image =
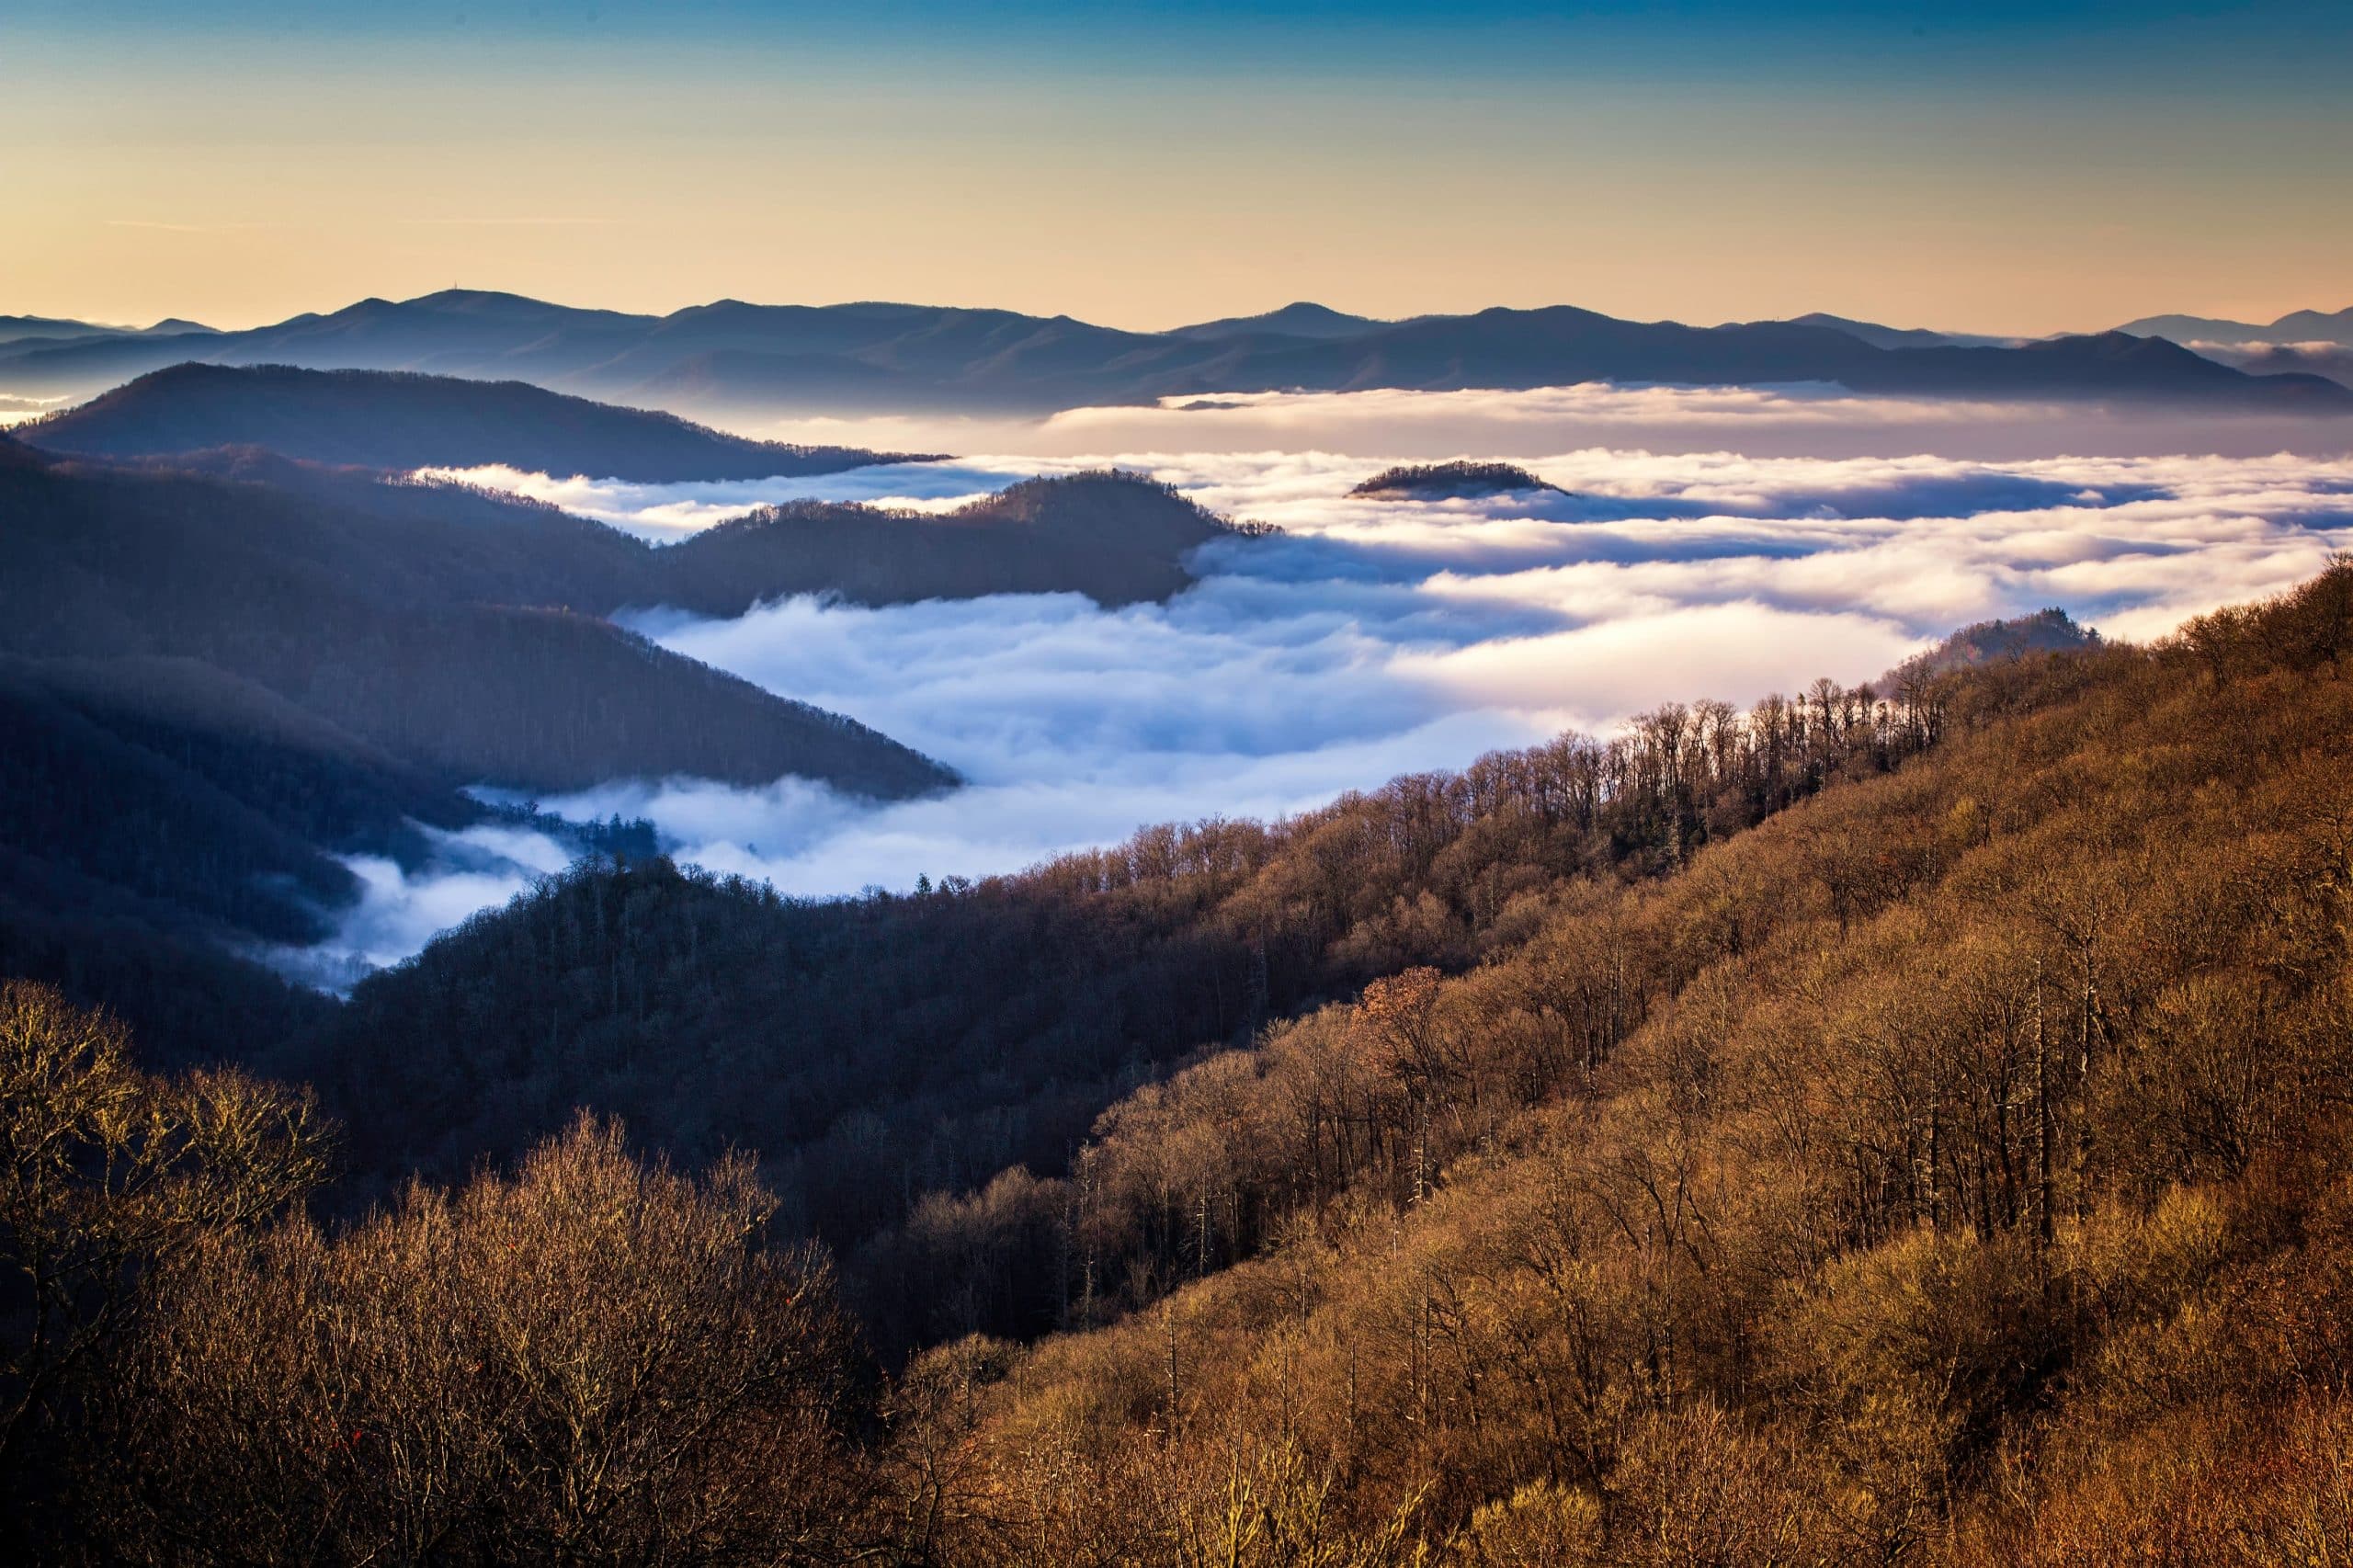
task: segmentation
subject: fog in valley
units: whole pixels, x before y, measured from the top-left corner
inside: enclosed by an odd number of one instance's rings
[[[1218,511],[1281,530],[1205,546],[1196,585],[1167,602],[1106,609],[1077,595],[1003,596],[873,608],[800,597],[713,621],[645,605],[626,619],[667,647],[878,729],[955,767],[968,786],[927,800],[877,805],[790,777],[751,790],[688,778],[625,780],[540,804],[566,817],[647,817],[678,858],[818,897],[1014,870],[1063,851],[1120,841],[1142,824],[1216,815],[1277,818],[1403,772],[1448,767],[1574,728],[1597,733],[1657,703],[1707,694],[1742,704],[1826,676],[1866,680],[1961,625],[2056,606],[2108,636],[2148,640],[2217,605],[2287,588],[2353,542],[2353,468],[2337,425],[1861,398],[1827,392],[1594,387],[1528,392],[1269,395],[1198,400],[1213,407],[1084,409],[1029,425],[876,420],[761,426],[748,434],[992,454],[796,479],[654,485],[478,468],[446,475],[547,501],[657,540],[676,540],[765,503],[812,496],[938,512],[1029,475],[1113,466],[1149,472]],[[438,930],[563,867],[568,851],[542,836],[501,826],[446,835],[436,865],[408,875],[389,861],[353,860],[367,890],[335,940],[294,960],[307,972],[344,974],[405,957]],[[1348,490],[1392,462],[1464,455],[1512,459],[1557,489],[1442,501],[1350,499]]]

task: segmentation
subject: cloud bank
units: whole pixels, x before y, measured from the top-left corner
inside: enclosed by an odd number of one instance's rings
[[[2188,452],[2255,457],[2284,450],[2331,459],[2353,454],[2353,418],[2223,413],[2155,405],[2040,404],[1859,395],[1834,386],[1701,387],[1596,383],[1518,391],[1221,393],[1164,400],[1159,405],[1078,408],[1037,422],[902,415],[778,419],[752,411],[732,420],[724,409],[695,408],[694,415],[761,437],[904,450],[1019,453],[1063,458],[1114,452],[1324,451],[1360,457],[1429,459],[1470,453],[1487,458],[1532,459],[1592,446],[1668,454],[1734,451],[1753,456],[1897,457],[1920,453],[2006,461],[2073,455],[2147,456]]]
[[[801,499],[850,501],[904,510],[947,511],[1038,472],[1034,462],[1013,459],[998,469],[972,463],[882,465],[827,475],[664,484],[649,484],[580,475],[559,477],[495,465],[457,469],[435,468],[417,471],[415,477],[506,491],[604,522],[657,543],[669,543],[760,506]]]
[[[801,597],[720,622],[655,610],[635,623],[663,644],[793,698],[847,713],[958,767],[972,785],[942,799],[876,806],[792,778],[750,791],[692,779],[620,781],[542,805],[569,817],[648,816],[679,858],[816,896],[1016,869],[1059,851],[1115,841],[1148,822],[1291,812],[1409,770],[1460,767],[1488,748],[1529,744],[1572,727],[1599,732],[1660,701],[1715,696],[1743,703],[1822,676],[1867,679],[1960,624],[2058,605],[2112,637],[2150,638],[2217,604],[2287,588],[2353,542],[2353,460],[2289,456],[2098,456],[1998,460],[1922,454],[1840,458],[1576,446],[1526,463],[1565,493],[1425,503],[1349,500],[1347,491],[1412,448],[1400,454],[1272,448],[1011,455],[744,484],[654,486],[473,471],[465,477],[536,494],[650,536],[673,538],[756,503],[801,494],[943,506],[1024,474],[1111,463],[1149,471],[1220,510],[1279,525],[1279,536],[1216,541],[1195,558],[1200,582],[1169,603],[1106,610],[1077,596],[1009,596],[875,609]],[[383,962],[547,869],[555,846],[466,840],[427,874],[362,865],[368,893],[339,949],[360,961]],[[1377,396],[1392,426],[1447,417],[1454,394]]]

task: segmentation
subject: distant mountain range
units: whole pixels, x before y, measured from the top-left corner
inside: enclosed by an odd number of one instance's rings
[[[2261,347],[2213,348],[2206,350],[2210,356],[2253,374],[2301,373],[2320,376],[2353,387],[2353,347],[2334,347],[2325,343],[2297,347],[2273,346]]]
[[[1947,347],[2015,347],[2024,340],[1993,335],[1953,333],[1915,328],[1898,328],[1824,312],[1812,312],[1792,319],[1792,324],[1818,326],[1840,332],[1883,349],[1900,349]]]
[[[2211,406],[2332,414],[2353,412],[2353,390],[2308,374],[2253,376],[2155,340],[2120,332],[2008,345],[1828,318],[1702,326],[1626,321],[1567,306],[1378,322],[1302,302],[1270,313],[1145,334],[1006,311],[874,303],[824,307],[762,306],[727,301],[658,316],[574,309],[506,294],[451,290],[405,301],[376,300],[239,333],[187,332],[0,343],[0,393],[27,397],[85,396],[184,359],[227,365],[409,370],[531,384],[607,401],[706,414],[948,412],[1017,415],[1234,392],[1520,388],[1595,381],[1726,384],[1830,382],[1870,393],[2039,399],[2162,400]]]
[[[2353,386],[2353,307],[2333,312],[2306,310],[2291,312],[2266,324],[2189,315],[2155,316],[2131,323],[2118,330],[2132,335],[2162,337],[2189,345],[2203,356],[2253,375],[2304,374],[2324,377],[2343,385]]]
[[[166,318],[148,327],[138,328],[37,316],[0,316],[0,345],[36,343],[52,345],[64,341],[105,338],[211,335],[215,329],[177,318]]]
[[[2306,310],[2288,313],[2267,324],[2190,315],[2158,315],[2125,324],[2117,331],[2139,336],[2162,337],[2179,343],[2236,347],[2328,344],[2353,349],[2353,306],[2332,312]]]
[[[673,415],[606,405],[517,381],[486,381],[396,372],[230,367],[191,362],[152,372],[85,403],[17,430],[17,436],[52,451],[114,457],[150,456],[251,444],[299,460],[390,470],[506,464],[527,471],[658,483],[826,473],[882,461],[909,460],[908,455],[751,440],[690,423]]]

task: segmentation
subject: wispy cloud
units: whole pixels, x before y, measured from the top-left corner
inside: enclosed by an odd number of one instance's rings
[[[620,226],[626,221],[615,218],[589,216],[534,216],[498,215],[494,216],[421,216],[404,219],[404,222],[415,226],[482,227],[599,227]]]
[[[140,219],[112,219],[103,221],[106,227],[183,233],[204,233],[273,229],[287,226],[274,221],[186,222]]]
[[[583,475],[558,477],[494,464],[469,469],[421,469],[416,476],[501,489],[611,524],[655,542],[671,542],[757,507],[790,500],[820,497],[919,511],[946,511],[1041,471],[1039,460],[1028,459],[982,460],[945,464],[880,465],[839,474],[652,485]]]

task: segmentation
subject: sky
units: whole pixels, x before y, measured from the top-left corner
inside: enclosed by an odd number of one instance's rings
[[[449,0],[395,6],[316,0],[8,0],[0,4],[0,311],[139,324],[175,314],[231,327],[452,286],[511,290],[572,303],[656,312],[724,297],[806,303],[879,298],[1006,307],[1147,329],[1310,298],[1376,316],[1566,302],[1639,318],[1710,322],[1828,311],[1908,325],[2039,335],[2177,311],[2257,319],[2353,304],[2353,6],[2337,0],[2015,4],[1612,4],[1051,3]]]
[[[1569,728],[1600,735],[1657,703],[1714,697],[1743,705],[1827,677],[1869,680],[1958,627],[2056,606],[2111,637],[2151,640],[2196,612],[2290,587],[2353,542],[2353,452],[2183,455],[2162,428],[2134,451],[2091,455],[2051,410],[1735,390],[1586,388],[1524,392],[1269,394],[1216,413],[1059,416],[1016,452],[798,479],[664,486],[480,469],[454,476],[532,495],[670,541],[761,502],[809,495],[943,508],[1029,474],[1111,464],[1151,472],[1220,511],[1277,525],[1279,535],[1214,541],[1194,557],[1198,585],[1165,602],[1105,609],[1076,595],[1017,595],[872,608],[801,597],[719,621],[654,609],[628,618],[649,637],[779,693],[854,717],[956,767],[968,784],[938,798],[876,806],[791,777],[752,790],[694,779],[624,780],[540,804],[574,819],[646,816],[679,858],[814,896],[1014,870],[1065,849],[1120,842],[1143,824],[1292,813],[1406,772],[1462,767],[1488,749],[1536,744]],[[564,864],[568,851],[535,835],[488,827],[449,835],[428,866],[354,861],[367,892],[324,949],[279,958],[297,972],[332,981],[411,953],[433,934]],[[1440,504],[1351,499],[1347,492],[1391,461],[1432,450],[1512,451],[1558,490]],[[1900,446],[1856,456],[1846,433],[1871,424],[1905,433]],[[2040,455],[1957,456],[2023,448],[1968,437],[2006,429],[2040,433]],[[1158,447],[1085,446],[1087,436],[1157,437]],[[1915,443],[1932,421],[1943,433],[1934,450]]]

